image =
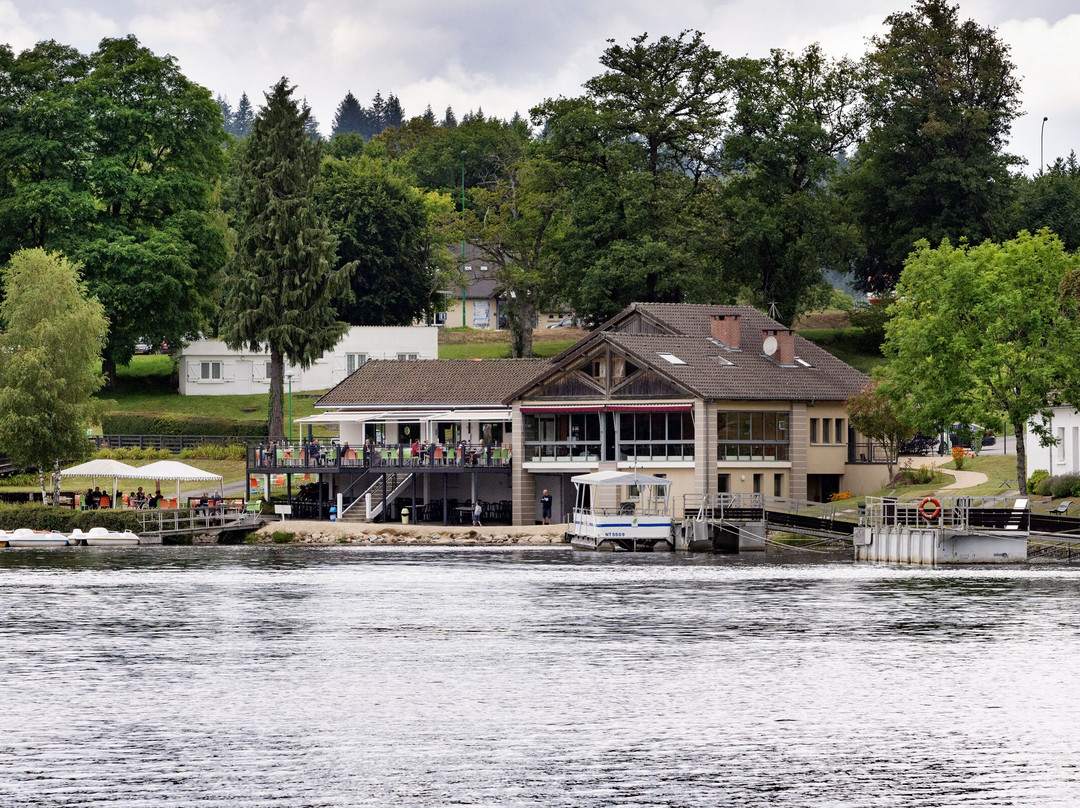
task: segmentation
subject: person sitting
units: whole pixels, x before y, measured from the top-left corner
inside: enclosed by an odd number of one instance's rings
[[[84,510],[90,509],[93,507],[92,502],[94,493],[92,488],[88,488],[87,492],[83,496],[81,504],[81,509]]]
[[[89,496],[89,507],[94,510],[100,509],[101,492],[99,487],[95,487]]]
[[[141,486],[140,486],[133,496],[133,500],[132,507],[139,509],[145,509],[147,506],[147,497]]]

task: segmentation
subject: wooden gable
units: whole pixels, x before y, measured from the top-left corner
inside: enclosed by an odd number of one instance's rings
[[[612,398],[660,398],[685,397],[689,392],[650,369],[643,369],[628,378],[625,382],[610,393]]]
[[[626,318],[611,327],[611,331],[631,334],[652,335],[661,335],[674,333],[670,328],[635,310],[630,312]]]

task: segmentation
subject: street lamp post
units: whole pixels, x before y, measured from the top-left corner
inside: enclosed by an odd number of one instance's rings
[[[1043,148],[1045,124],[1048,120],[1048,117],[1044,116],[1040,128],[1040,168],[1039,173],[1042,174],[1045,166]]]
[[[462,246],[461,244],[462,256],[462,328],[466,327],[466,282],[464,274],[465,272],[465,239],[463,230]],[[461,150],[461,202],[462,224],[464,227],[465,201],[465,158],[466,150]]]
[[[291,370],[286,375],[288,382],[288,436],[289,444],[292,445],[292,430],[293,426],[292,409],[292,382],[294,374]]]

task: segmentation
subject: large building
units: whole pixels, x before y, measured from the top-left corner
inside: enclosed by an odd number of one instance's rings
[[[349,491],[349,499],[378,485],[378,478],[406,473],[411,477],[411,495],[424,502],[454,500],[508,503],[515,524],[531,524],[539,518],[539,493],[550,490],[556,515],[569,512],[572,502],[571,476],[590,471],[633,468],[670,479],[675,514],[681,514],[682,504],[716,492],[757,492],[771,496],[823,500],[840,491],[869,492],[886,484],[886,469],[848,427],[845,403],[869,378],[751,307],[674,304],[634,304],[552,360],[417,361],[368,363],[318,401],[324,411],[309,420],[339,424],[341,440],[358,453],[348,468],[338,464],[321,472],[334,477],[334,491]]]

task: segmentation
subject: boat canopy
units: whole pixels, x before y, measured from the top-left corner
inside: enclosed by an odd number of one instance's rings
[[[671,481],[665,478],[642,474],[632,471],[604,470],[575,476],[571,478],[572,483],[602,486],[671,486]]]

